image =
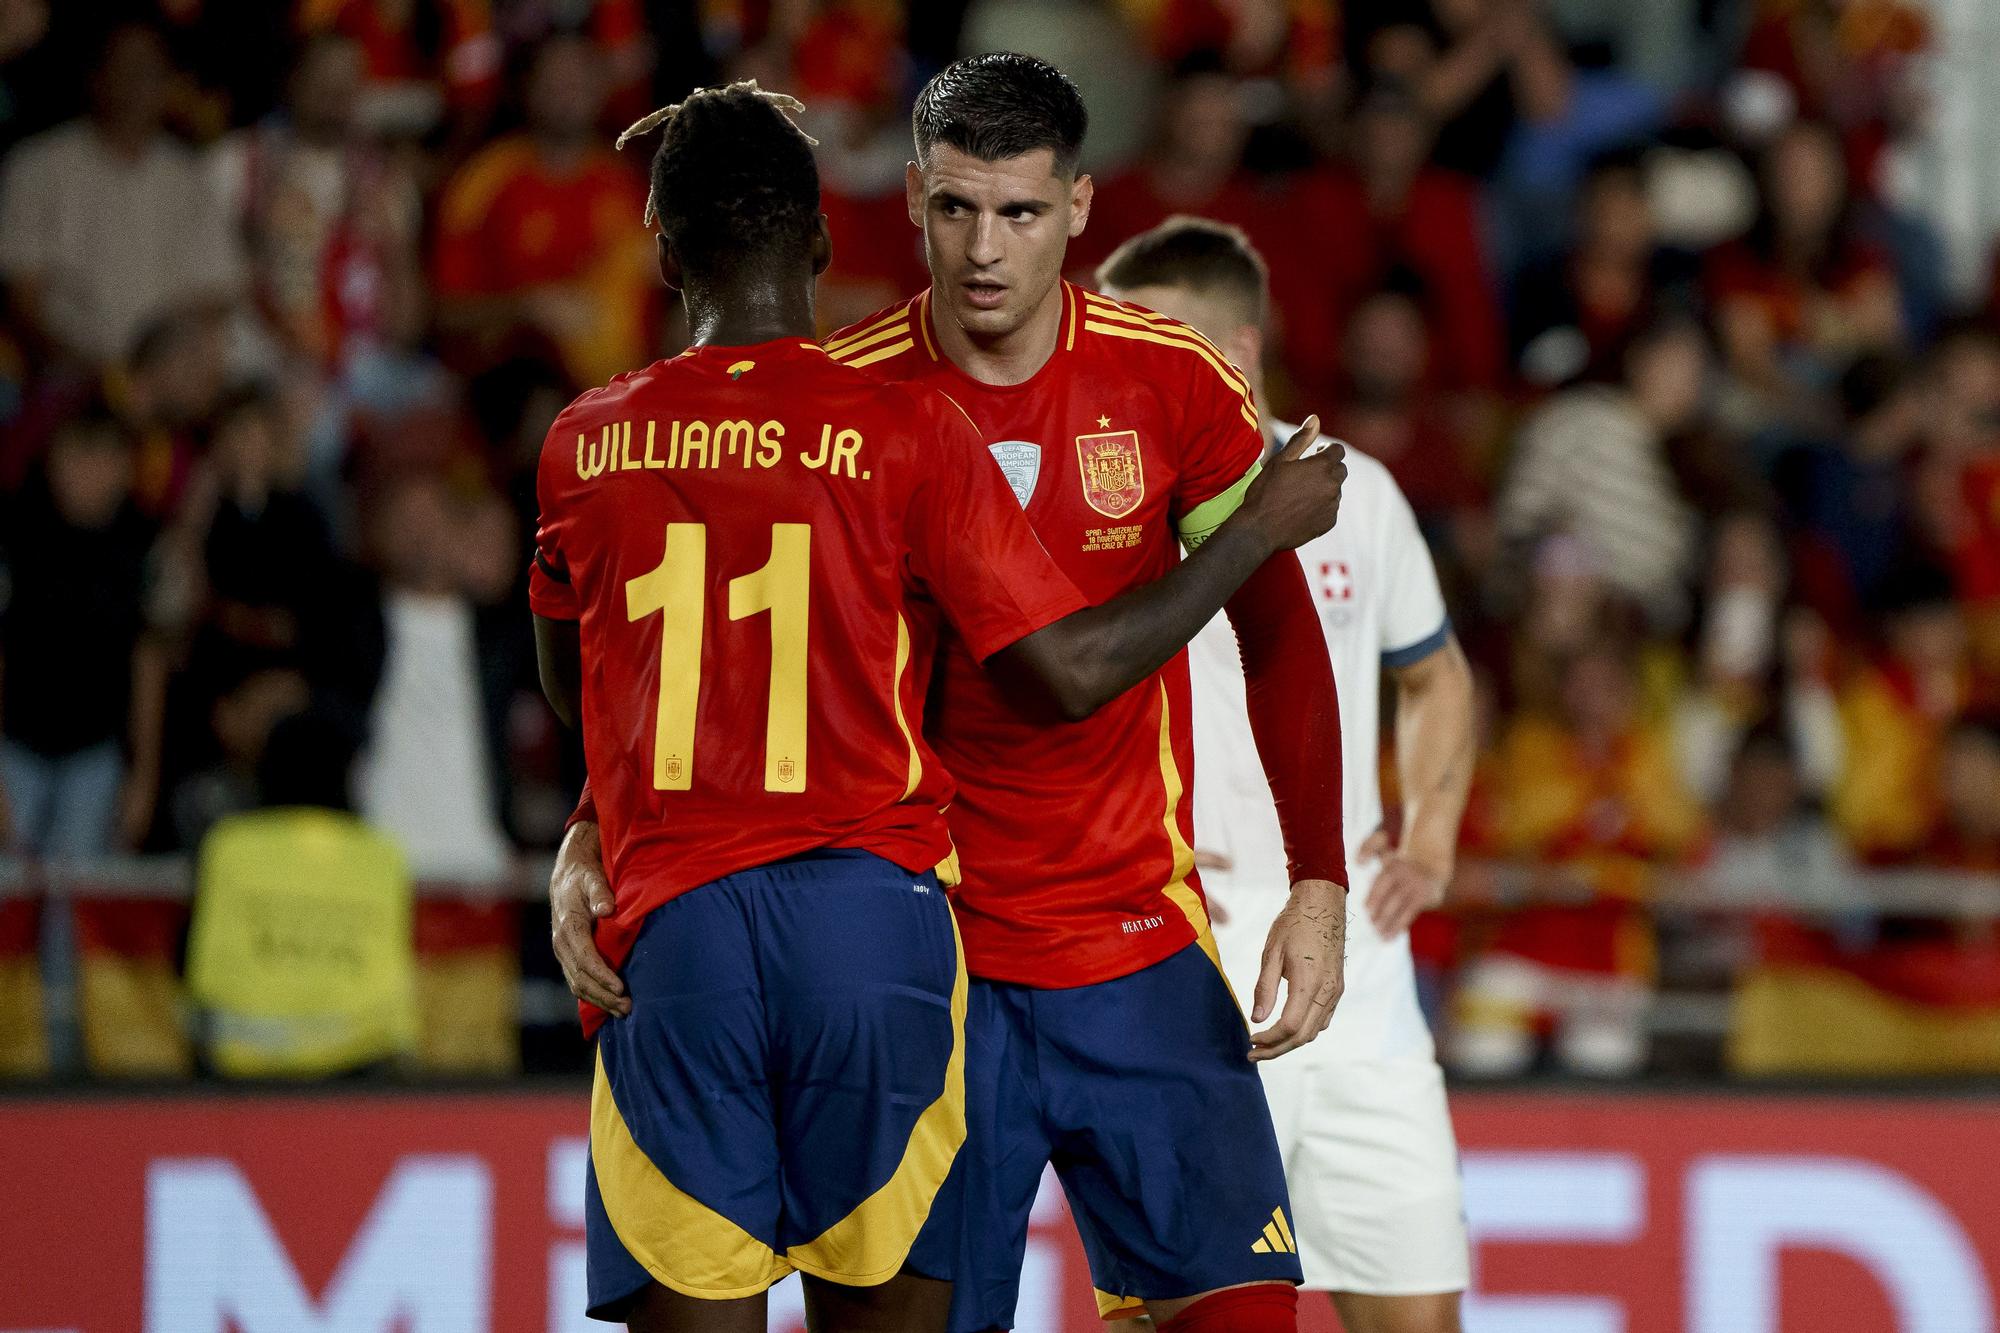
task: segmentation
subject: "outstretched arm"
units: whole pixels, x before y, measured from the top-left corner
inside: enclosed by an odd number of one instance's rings
[[[1293,894],[1271,929],[1253,1002],[1252,1022],[1263,1022],[1275,1009],[1278,980],[1286,981],[1285,1005],[1270,1028],[1253,1035],[1253,1059],[1270,1059],[1313,1040],[1329,1021],[1343,988],[1347,880],[1341,819],[1342,782],[1338,701],[1323,632],[1302,570],[1295,557],[1272,560],[1231,599],[1226,608],[1238,638],[1246,680],[1246,699],[1252,731],[1273,794],[1286,849]]]

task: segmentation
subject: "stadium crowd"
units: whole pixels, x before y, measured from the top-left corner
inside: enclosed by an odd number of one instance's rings
[[[2000,873],[2000,318],[1947,290],[1938,234],[1889,187],[1896,148],[1925,112],[1912,71],[1935,36],[1920,7],[1894,0],[1689,0],[1621,7],[1525,0],[295,0],[133,0],[119,24],[84,6],[0,0],[0,814],[9,854],[56,859],[195,852],[218,822],[254,807],[272,728],[302,710],[339,722],[356,755],[355,810],[401,844],[416,879],[472,885],[504,879],[559,837],[581,765],[538,692],[525,593],[535,462],[548,423],[576,391],[678,348],[685,333],[652,268],[643,160],[611,151],[616,129],[700,83],[752,75],[805,101],[837,252],[819,306],[830,329],[923,286],[926,269],[902,199],[909,97],[960,50],[1019,47],[1063,64],[1091,100],[1096,209],[1070,255],[1079,281],[1123,238],[1181,212],[1240,225],[1269,262],[1274,302],[1268,411],[1305,414],[1387,464],[1419,513],[1480,688],[1482,756],[1464,836],[1463,904],[1418,923],[1449,1064],[1470,1075],[1530,1069],[1545,1030],[1557,1065],[1607,1075],[1644,1067],[1646,1012],[1664,946],[1729,973],[1805,959],[1953,1014],[2000,1012],[1999,890],[1951,921],[1874,897],[1861,867]],[[469,938],[518,954],[516,908],[440,901],[419,907],[418,942]],[[1664,930],[1651,905],[1685,881],[1764,915]],[[1987,1028],[1940,1067],[2000,1069],[2000,1027]],[[1616,1015],[1627,1041],[1561,1041],[1569,1017]],[[40,937],[0,916],[0,954]]]

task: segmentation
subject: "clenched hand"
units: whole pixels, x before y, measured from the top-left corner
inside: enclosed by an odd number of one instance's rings
[[[1252,1034],[1252,1061],[1273,1059],[1311,1041],[1326,1028],[1344,988],[1346,889],[1327,880],[1303,880],[1294,885],[1290,899],[1274,921],[1264,950],[1261,970],[1253,998],[1252,1023],[1264,1023],[1275,1006],[1280,979],[1285,983],[1285,1007],[1270,1027]]]

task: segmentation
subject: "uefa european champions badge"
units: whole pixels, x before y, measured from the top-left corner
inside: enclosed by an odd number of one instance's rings
[[[1038,480],[1042,451],[1039,445],[1027,441],[1010,440],[990,444],[990,451],[1021,506],[1025,508],[1033,494]]]

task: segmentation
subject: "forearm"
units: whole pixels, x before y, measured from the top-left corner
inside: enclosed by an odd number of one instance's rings
[[[1253,524],[1230,521],[1163,577],[1096,607],[1081,610],[1041,630],[1007,650],[1043,680],[1071,719],[1083,717],[1150,676],[1174,657],[1272,557],[1271,545]]]
[[[1448,640],[1445,647],[1397,676],[1396,765],[1404,806],[1401,851],[1446,880],[1454,868],[1460,823],[1469,793],[1474,768],[1473,703],[1470,670],[1456,639]]]
[[[581,663],[579,630],[576,622],[556,620],[537,615],[534,619],[538,674],[544,694],[558,718],[566,727],[575,728],[580,723]]]
[[[1246,683],[1246,700],[1252,732],[1276,806],[1292,881],[1327,880],[1344,886],[1347,882],[1342,821],[1342,765],[1337,693],[1323,634],[1302,570],[1295,557],[1285,556],[1263,566],[1226,606],[1239,641]]]

